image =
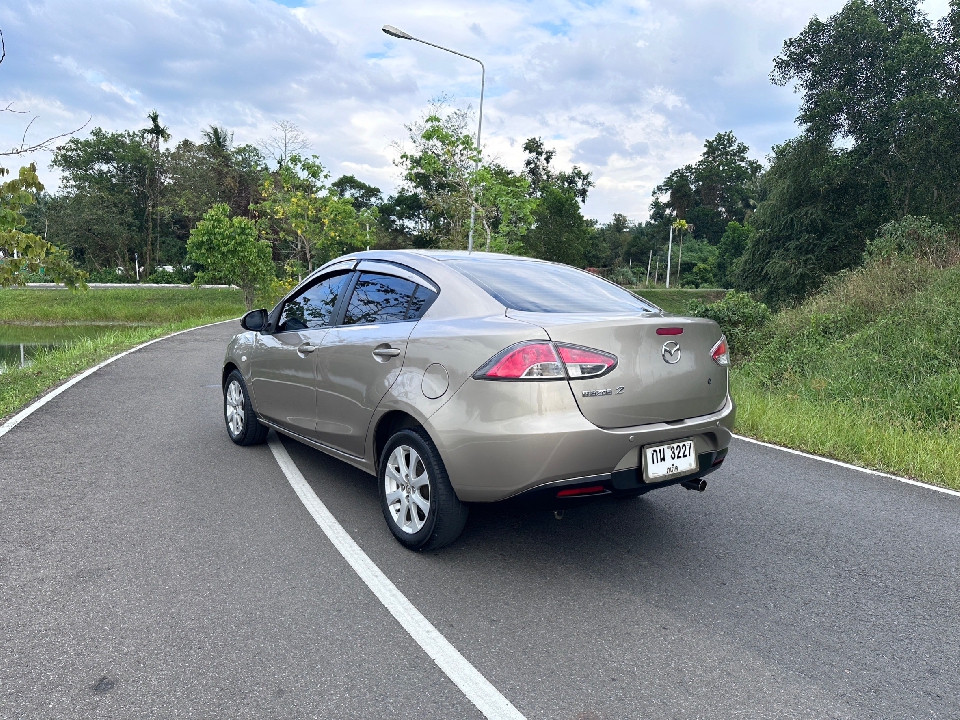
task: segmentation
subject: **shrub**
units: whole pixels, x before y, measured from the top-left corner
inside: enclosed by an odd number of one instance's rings
[[[889,260],[898,256],[908,256],[927,261],[937,267],[941,268],[957,263],[958,250],[956,241],[950,235],[945,227],[932,221],[929,217],[908,215],[898,220],[890,222],[880,227],[876,238],[868,242],[865,254],[865,261]]]
[[[706,304],[699,300],[692,301],[688,307],[688,313],[693,316],[709,318],[716,321],[721,327],[728,340],[731,350],[743,356],[751,354],[759,343],[757,334],[770,320],[771,312],[767,305],[756,301],[747,293],[731,290],[718,302]]]
[[[713,266],[708,263],[697,263],[691,272],[684,277],[684,284],[698,288],[713,287],[715,284],[715,275]]]
[[[628,266],[621,266],[613,271],[613,272],[610,276],[610,280],[622,286],[629,285],[637,285],[637,279]]]

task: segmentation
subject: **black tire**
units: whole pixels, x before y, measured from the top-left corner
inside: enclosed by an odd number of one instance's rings
[[[229,375],[223,386],[224,402],[224,419],[230,439],[237,445],[246,446],[261,444],[266,441],[269,428],[258,421],[253,409],[248,391],[240,371],[234,370]],[[239,411],[242,407],[242,412],[231,414],[231,410]],[[230,393],[234,391],[239,392],[239,397]]]
[[[452,542],[462,533],[470,509],[460,501],[452,487],[442,460],[434,444],[422,428],[406,428],[393,435],[386,444],[381,455],[378,476],[378,485],[382,511],[388,526],[396,539],[407,548],[413,550],[434,550]],[[401,447],[400,454],[408,464],[412,456],[403,451],[403,447],[414,450],[421,460],[413,463],[416,469],[421,467],[426,471],[428,489],[426,498],[421,488],[413,489],[413,480],[406,488],[412,492],[405,492],[402,486],[393,491],[403,493],[404,498],[394,499],[392,508],[387,498],[388,469],[392,478],[396,473],[396,462],[391,465],[394,451]],[[403,500],[413,495],[419,496],[419,502],[428,501],[429,511],[424,518],[421,507]],[[397,521],[402,521],[408,526],[405,530]],[[418,522],[423,525],[414,531]]]

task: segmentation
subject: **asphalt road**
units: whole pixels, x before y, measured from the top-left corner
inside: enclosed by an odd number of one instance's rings
[[[283,442],[317,494],[366,553],[437,629],[527,718],[960,718],[960,498],[738,441],[704,494],[671,488],[638,499],[582,508],[558,521],[550,514],[475,507],[463,537],[451,547],[426,556],[405,551],[393,540],[380,515],[373,478],[295,442]],[[174,337],[122,358],[64,392],[0,439],[0,718],[478,718],[479,712],[391,617],[328,541],[294,493],[267,447],[237,448],[228,440],[221,417],[219,366],[233,325],[219,325]]]

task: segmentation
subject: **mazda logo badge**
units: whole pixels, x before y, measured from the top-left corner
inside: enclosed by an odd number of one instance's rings
[[[676,364],[681,358],[681,349],[679,344],[675,341],[670,340],[664,343],[661,353],[664,361],[669,364]]]

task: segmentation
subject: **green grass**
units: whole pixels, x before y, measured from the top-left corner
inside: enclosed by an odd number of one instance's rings
[[[733,389],[740,408],[737,423],[739,433],[880,470],[960,489],[960,267],[938,269],[909,260],[869,266],[835,279],[824,290],[797,308],[782,311],[757,333],[747,360],[735,367]]]
[[[644,288],[642,285],[628,288],[628,289],[653,303],[667,312],[674,314],[685,314],[688,303],[696,299],[706,303],[714,302],[720,299],[726,294],[726,290],[718,289],[686,289]]]
[[[938,431],[891,425],[860,409],[839,402],[831,405],[794,395],[774,392],[735,372],[731,386],[731,392],[737,403],[736,431],[742,435],[870,468],[960,490],[960,427],[952,431]]]
[[[154,325],[185,322],[198,319],[238,317],[244,310],[241,292],[235,289],[158,288],[97,288],[82,292],[47,289],[0,289],[0,323],[53,323],[57,324],[106,322],[148,324]]]
[[[59,347],[40,351],[27,367],[8,369],[0,375],[0,419],[15,413],[34,399],[73,376],[111,356],[147,341],[176,331],[240,316],[244,309],[239,291],[227,289],[164,289],[110,288],[74,293],[64,290],[0,289],[0,334],[6,343],[50,342],[52,333],[57,342],[67,341]],[[107,325],[96,329],[96,334],[91,334],[90,325]]]

